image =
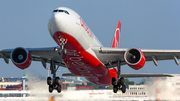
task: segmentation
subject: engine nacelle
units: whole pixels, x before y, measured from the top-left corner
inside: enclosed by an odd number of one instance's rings
[[[131,48],[129,49],[125,52],[124,57],[126,64],[130,66],[132,68],[136,70],[140,69],[144,66],[145,62],[145,57],[143,53],[140,49],[136,48]]]
[[[24,48],[20,47],[16,48],[11,52],[11,59],[14,65],[21,69],[25,69],[29,67],[31,63],[32,59],[31,61],[31,56],[28,50]]]

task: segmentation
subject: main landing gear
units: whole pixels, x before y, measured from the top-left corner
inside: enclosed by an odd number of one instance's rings
[[[61,88],[60,79],[59,77],[56,77],[56,72],[59,67],[56,68],[55,61],[51,60],[50,66],[51,74],[53,74],[53,78],[51,80],[51,77],[47,77],[47,83],[49,86],[49,92],[52,93],[55,88],[59,94],[61,92]]]
[[[124,77],[122,77],[120,78],[121,66],[120,66],[120,61],[118,61],[117,69],[118,69],[118,71],[116,71],[118,75],[117,75],[118,80],[115,79],[115,78],[112,78],[113,91],[114,93],[117,93],[118,90],[121,90],[122,91],[122,93],[125,93],[126,92],[126,87],[124,83]],[[115,68],[114,69],[116,70]],[[120,79],[119,79],[120,78]]]
[[[117,93],[118,90],[121,90],[123,94],[124,93],[126,92],[126,86],[124,84],[124,77],[120,77],[122,78],[118,79],[118,81],[115,81],[113,85],[113,92],[116,93]]]

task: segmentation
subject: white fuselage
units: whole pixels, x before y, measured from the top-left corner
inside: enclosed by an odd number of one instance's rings
[[[90,81],[96,84],[105,86],[106,85],[110,85],[112,76],[114,77],[117,73],[114,72],[114,70],[111,74],[109,71],[102,62],[98,59],[97,54],[92,49],[92,47],[102,47],[102,44],[101,44],[93,33],[83,20],[77,13],[70,9],[63,7],[59,7],[61,8],[57,8],[54,10],[48,23],[48,29],[50,34],[57,44],[62,48],[66,49],[67,53],[66,55],[63,55],[63,59],[66,66],[69,70],[69,71],[75,75],[84,77]]]

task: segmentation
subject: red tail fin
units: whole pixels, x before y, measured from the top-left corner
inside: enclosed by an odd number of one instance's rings
[[[121,24],[119,20],[117,26],[113,40],[112,45],[112,46],[110,47],[115,48],[119,47],[119,39],[121,28]]]

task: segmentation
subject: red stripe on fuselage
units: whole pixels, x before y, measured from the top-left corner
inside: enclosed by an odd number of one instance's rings
[[[74,75],[83,76],[88,80],[93,83],[104,86],[112,84],[111,83],[112,76],[113,77],[117,78],[117,73],[113,70],[107,70],[104,66],[99,60],[89,53],[84,50],[83,48],[75,38],[65,33],[61,32],[56,32],[53,37],[57,44],[61,47],[61,45],[59,39],[63,38],[67,40],[66,45],[65,43],[64,47],[66,50],[66,55],[63,55],[63,59],[65,63],[67,68],[68,68],[70,72],[74,74]]]

